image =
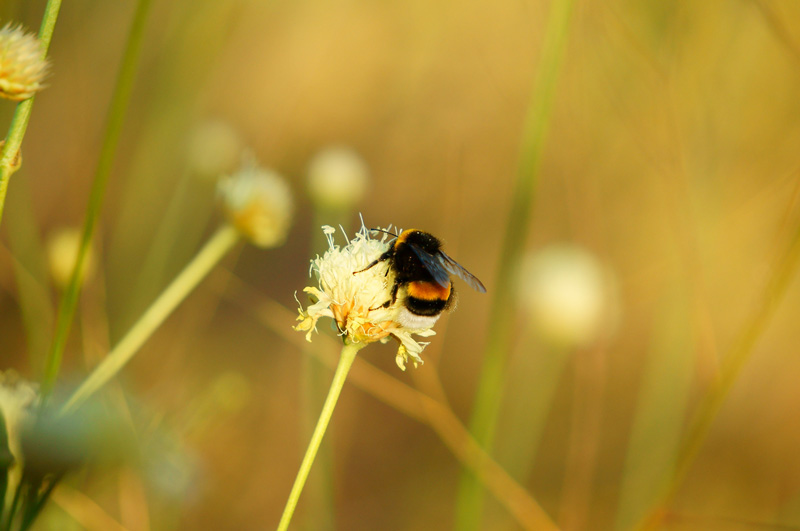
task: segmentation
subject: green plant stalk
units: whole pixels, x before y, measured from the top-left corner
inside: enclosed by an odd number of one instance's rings
[[[67,401],[61,410],[62,414],[73,411],[95,392],[113,378],[127,363],[145,342],[176,308],[208,274],[240,239],[238,231],[232,225],[226,224],[217,231],[195,257],[157,298],[127,333],[79,387]]]
[[[514,332],[516,269],[523,252],[529,230],[538,182],[540,164],[550,120],[558,77],[567,45],[573,0],[552,1],[543,44],[541,62],[537,79],[533,87],[522,140],[521,155],[502,247],[490,317],[488,340],[470,424],[470,429],[475,438],[487,451],[491,450],[500,405],[509,349]],[[483,489],[478,480],[472,473],[464,470],[460,483],[456,509],[456,530],[478,530],[481,522]]]
[[[800,260],[800,227],[798,227],[785,254],[779,262],[768,284],[762,301],[756,310],[751,320],[734,343],[732,350],[723,360],[719,378],[703,398],[688,429],[688,434],[679,449],[675,467],[662,490],[659,499],[645,519],[636,527],[640,529],[656,529],[661,523],[710,431],[713,422],[727,397],[753,352],[755,345],[767,327],[786,293],[790,282],[793,278]]]
[[[325,433],[346,378],[359,350],[364,347],[364,343],[346,343],[342,349],[337,367],[326,399],[321,413],[292,488],[277,529],[281,531],[286,531],[290,523],[300,496]]]
[[[306,524],[318,531],[334,529],[333,457],[332,448],[328,441],[323,440],[316,456],[316,471],[314,476],[309,479],[305,489],[306,495],[305,502],[311,509],[308,513],[314,519]],[[325,386],[329,378],[330,370],[321,363],[311,352],[313,344],[305,342],[301,375],[303,422],[303,435],[310,437],[313,433],[320,409],[324,406],[325,396]],[[352,215],[351,211],[331,210],[315,204],[314,209],[310,255],[322,254],[328,246],[325,236],[321,229],[322,225],[341,226],[349,230],[348,221]]]
[[[0,220],[1,222],[8,185],[11,175],[20,167],[15,162],[19,153],[21,146],[29,121],[34,99],[33,96],[19,103],[16,108],[4,144],[0,153]],[[48,0],[44,13],[38,36],[41,45],[42,57],[46,57],[54,30],[61,4],[61,0]]]
[[[90,193],[79,250],[71,276],[60,303],[56,323],[56,329],[46,362],[41,391],[44,402],[52,390],[59,372],[66,342],[76,308],[81,285],[83,266],[102,207],[106,187],[119,140],[134,81],[143,39],[145,24],[152,0],[139,0],[137,6],[110,105],[104,138]]]

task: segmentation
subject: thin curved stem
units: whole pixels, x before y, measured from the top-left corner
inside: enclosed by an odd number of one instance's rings
[[[34,99],[33,96],[19,103],[16,108],[4,143],[0,151],[0,220],[1,222],[8,185],[11,175],[19,169],[19,162],[18,158],[21,146],[29,121]],[[46,5],[38,37],[41,44],[42,57],[46,56],[51,41],[61,4],[61,0],[49,0]]]
[[[278,526],[278,531],[286,531],[290,523],[300,496],[332,415],[334,409],[348,373],[354,361],[359,350],[366,345],[362,343],[346,343],[342,349],[337,367],[324,405],[294,483]]]
[[[43,398],[47,398],[54,385],[60,369],[63,354],[80,292],[83,266],[102,207],[106,187],[119,140],[134,81],[143,40],[145,24],[152,0],[139,0],[137,6],[110,106],[103,143],[90,193],[79,251],[71,276],[60,303],[53,341],[45,365],[45,370],[41,390]]]
[[[752,354],[758,341],[769,324],[795,275],[800,261],[800,226],[795,231],[788,248],[777,264],[763,296],[761,303],[756,309],[748,324],[743,329],[732,349],[723,360],[719,377],[701,400],[683,443],[679,449],[675,467],[662,488],[660,497],[647,516],[638,524],[637,529],[648,530],[659,527],[686,477],[726,399]]]
[[[61,411],[66,413],[74,410],[95,392],[113,378],[130,360],[144,343],[167,318],[172,312],[207,275],[239,240],[239,233],[234,227],[226,224],[215,233],[197,255],[159,296],[119,342],[65,403]]]
[[[526,241],[538,186],[540,164],[549,127],[560,69],[567,46],[574,0],[552,1],[542,49],[542,55],[537,80],[532,90],[522,141],[521,152],[501,254],[490,315],[489,336],[470,423],[470,431],[484,449],[491,452],[498,413],[500,407],[507,360],[513,334],[516,267],[524,251],[522,242]],[[483,487],[471,472],[464,471],[460,483],[456,509],[456,529],[463,531],[475,531],[481,527]]]

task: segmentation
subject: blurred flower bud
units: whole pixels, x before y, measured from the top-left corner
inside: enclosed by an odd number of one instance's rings
[[[277,247],[285,241],[292,219],[293,203],[289,187],[282,177],[273,171],[257,166],[255,161],[247,161],[237,173],[220,181],[218,188],[223,198],[225,211],[232,224],[254,244],[260,247]]]
[[[23,478],[23,471],[24,455],[22,446],[22,434],[23,428],[34,416],[39,395],[37,386],[22,379],[13,371],[0,372],[0,484],[4,487],[0,492],[0,513],[5,514],[12,502],[13,495]]]
[[[130,438],[125,436],[130,433],[123,427],[122,422],[98,402],[84,403],[78,410],[67,413],[61,413],[58,406],[53,404],[37,412],[36,417],[28,420],[22,428],[22,450],[24,457],[25,476],[34,480],[51,475],[58,475],[77,469],[90,462],[94,464],[109,464],[117,462],[133,450]]]
[[[21,427],[33,414],[34,406],[38,398],[38,390],[36,386],[20,378],[16,372],[11,371],[0,372],[0,423],[2,438],[0,442],[0,451],[3,455],[0,460],[6,466],[1,468],[6,468],[16,462],[21,462],[21,444],[20,433]]]
[[[368,168],[362,158],[353,150],[343,147],[332,147],[319,152],[311,161],[308,172],[308,191],[315,205],[328,210],[343,211],[349,211],[362,199],[365,194],[368,182]]]
[[[40,42],[36,36],[26,32],[19,26],[14,26],[10,23],[0,30],[0,96],[11,100],[20,101],[31,97],[45,86],[42,83],[48,72],[48,62],[43,56]]]
[[[239,133],[224,121],[210,120],[197,125],[190,133],[187,145],[187,161],[190,168],[195,172],[203,177],[216,179],[218,176],[228,174],[234,170],[239,161],[242,148],[242,142]]]
[[[599,338],[604,331],[608,332],[614,325],[617,317],[618,305],[615,283],[609,273],[592,254],[577,246],[563,244],[549,247],[528,257],[522,264],[520,286],[521,304],[529,310],[533,323],[545,341],[560,347],[575,347],[584,346]]]
[[[82,236],[80,229],[74,228],[62,228],[51,233],[46,242],[46,251],[51,275],[57,287],[63,289],[67,286],[77,258]],[[90,246],[84,260],[81,275],[83,281],[94,273],[94,256]]]

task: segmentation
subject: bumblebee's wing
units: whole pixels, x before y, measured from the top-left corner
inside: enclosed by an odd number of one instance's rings
[[[471,287],[481,293],[485,293],[486,289],[480,280],[443,252],[439,250],[437,258],[443,268],[449,273],[457,276],[466,282]]]
[[[450,284],[450,279],[448,273],[440,259],[411,243],[405,242],[411,248],[427,270],[438,284],[445,288],[448,288]]]

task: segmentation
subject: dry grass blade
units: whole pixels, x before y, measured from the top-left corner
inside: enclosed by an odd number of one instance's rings
[[[421,392],[403,383],[361,358],[350,371],[347,381],[411,418],[430,426],[459,461],[466,467],[473,471],[485,486],[519,523],[523,528],[533,530],[551,530],[558,529],[539,504],[484,451],[449,407]],[[245,301],[246,293],[252,291],[233,278],[225,295],[246,308],[253,308],[260,321],[291,344],[303,347],[307,344],[302,334],[295,332],[288,326],[294,319],[294,314],[278,303],[264,298],[252,304]],[[319,339],[329,345],[309,350],[332,370],[337,364],[335,339],[319,334]]]

